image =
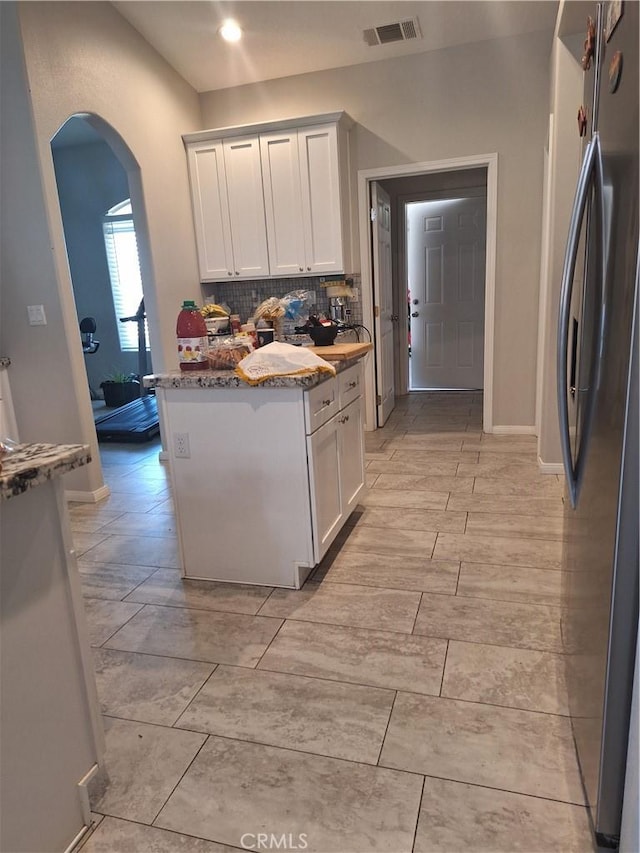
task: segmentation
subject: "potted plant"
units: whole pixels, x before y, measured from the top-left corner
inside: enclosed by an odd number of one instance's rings
[[[134,374],[126,374],[120,371],[115,370],[107,376],[100,386],[104,394],[105,406],[112,408],[119,407],[136,399],[140,396],[140,384],[138,376]]]

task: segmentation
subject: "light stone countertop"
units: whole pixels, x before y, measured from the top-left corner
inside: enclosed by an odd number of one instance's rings
[[[247,383],[235,374],[233,370],[219,370],[185,371],[176,370],[166,373],[143,376],[143,386],[150,388],[192,388],[220,389],[239,388],[243,389],[264,388],[311,388],[330,378],[331,374],[324,372],[309,374],[274,377],[254,386]],[[339,361],[332,361],[326,358],[339,373],[351,366],[362,357],[362,353],[351,358],[343,359]]]
[[[38,443],[17,445],[16,449],[1,458],[2,468],[0,472],[0,498],[6,499],[16,496],[32,488],[70,471],[87,464],[92,460],[89,445],[63,445]]]

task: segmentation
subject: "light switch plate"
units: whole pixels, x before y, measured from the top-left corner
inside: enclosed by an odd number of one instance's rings
[[[43,305],[31,305],[27,307],[29,325],[35,326],[40,325],[47,325],[46,317]]]

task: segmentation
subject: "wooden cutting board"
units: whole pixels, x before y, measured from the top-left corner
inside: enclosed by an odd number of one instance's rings
[[[360,343],[336,343],[332,345],[323,347],[311,346],[306,348],[320,357],[328,361],[339,361],[358,357],[373,349],[373,344],[369,342],[362,342]]]

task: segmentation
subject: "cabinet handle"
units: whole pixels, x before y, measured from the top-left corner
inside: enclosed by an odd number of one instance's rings
[[[326,407],[332,404],[332,400],[330,399],[326,400],[322,400],[322,407]]]
[[[346,415],[339,419],[339,423],[342,424],[347,423],[345,422],[349,421],[349,415]]]
[[[357,387],[357,383],[356,381],[352,381],[348,383],[348,388],[351,389]]]

